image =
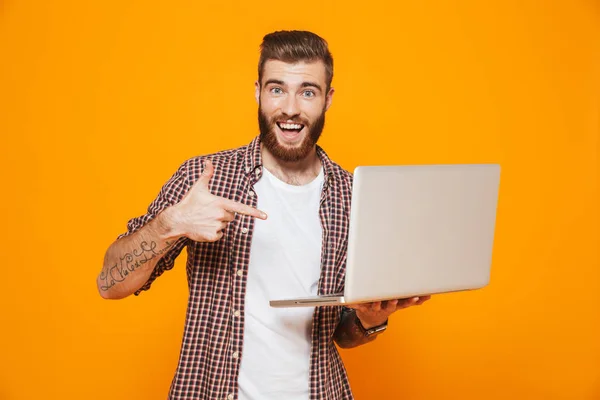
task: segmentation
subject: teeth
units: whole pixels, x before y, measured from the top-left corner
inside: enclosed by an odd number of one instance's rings
[[[280,127],[283,129],[296,130],[298,130],[302,128],[302,125],[298,124],[280,123]]]

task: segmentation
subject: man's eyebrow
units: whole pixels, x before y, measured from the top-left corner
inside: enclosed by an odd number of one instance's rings
[[[301,87],[304,88],[309,87],[313,87],[319,90],[320,91],[322,91],[322,87],[318,84],[313,82],[307,81],[306,81],[302,83]],[[277,79],[269,79],[265,82],[265,86],[272,84],[283,86],[286,86],[285,82],[282,81]]]
[[[308,87],[313,87],[319,90],[320,91],[322,91],[322,87],[318,84],[313,82],[303,82],[302,85],[303,88]]]
[[[269,85],[270,84],[274,84],[283,86],[285,85],[283,81],[275,79],[270,79],[265,82],[265,86]]]

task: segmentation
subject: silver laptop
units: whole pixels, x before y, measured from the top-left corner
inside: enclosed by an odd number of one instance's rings
[[[497,164],[461,164],[457,165],[372,166],[360,166],[355,169],[351,205],[344,294],[290,299],[280,299],[269,301],[272,307],[326,306],[400,299],[440,293],[479,289],[489,284],[501,167]]]

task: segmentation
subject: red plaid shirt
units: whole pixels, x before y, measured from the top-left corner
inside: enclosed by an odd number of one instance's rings
[[[244,311],[245,294],[254,218],[238,214],[228,226],[222,239],[213,243],[200,243],[182,237],[159,262],[148,280],[135,294],[148,289],[156,278],[173,267],[175,259],[187,245],[187,275],[189,295],[184,334],[178,365],[170,390],[169,400],[216,399],[238,399],[238,376],[243,347],[244,315],[234,316],[236,310]],[[262,176],[262,161],[258,136],[248,146],[186,160],[162,188],[158,196],[150,205],[146,214],[128,221],[128,230],[122,237],[137,231],[164,209],[180,201],[194,182],[200,177],[206,159],[210,159],[216,168],[209,187],[212,194],[256,207],[257,199],[253,186]],[[317,153],[323,165],[325,177],[319,213],[323,231],[321,265],[318,293],[323,295],[343,292],[352,181],[352,175],[330,160],[324,151],[317,145]],[[333,334],[341,318],[342,307],[317,307],[314,312],[310,361],[310,400],[327,400],[352,399],[352,394],[344,366],[333,340]]]

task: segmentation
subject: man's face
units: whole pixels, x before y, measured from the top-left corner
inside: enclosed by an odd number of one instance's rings
[[[300,161],[308,156],[320,137],[325,121],[325,113],[330,106],[333,94],[333,88],[326,93],[326,81],[325,66],[322,61],[308,63],[302,62],[291,64],[275,60],[268,60],[264,65],[262,82],[256,82],[256,98],[259,104],[259,125],[262,144],[269,152],[282,161],[289,162]]]

